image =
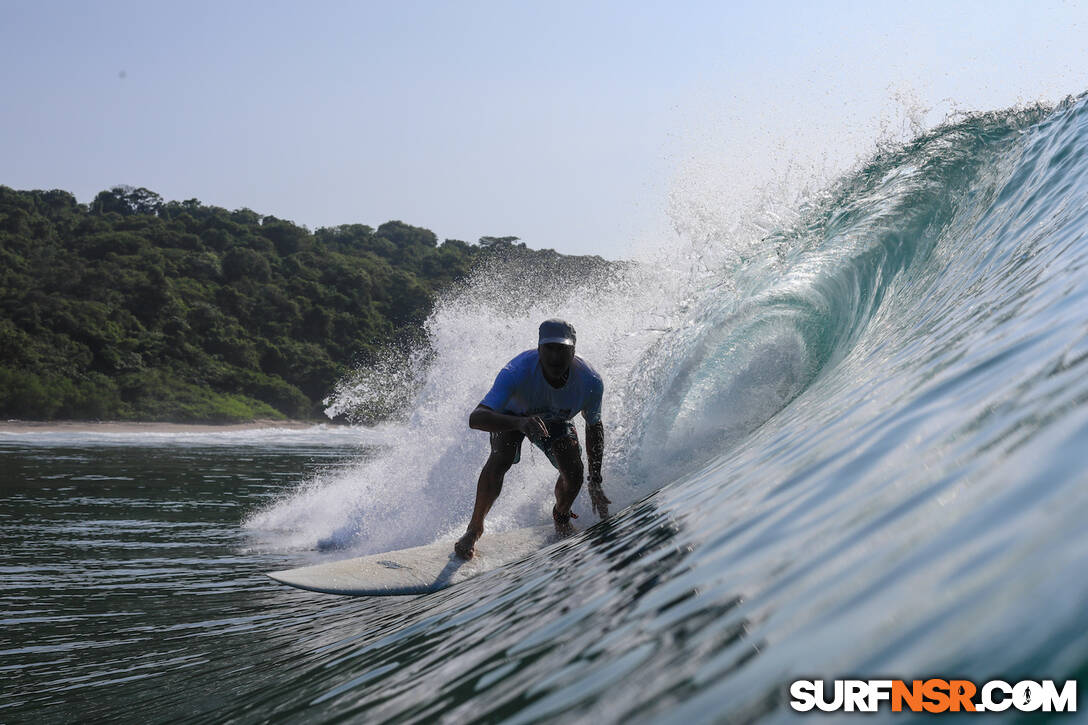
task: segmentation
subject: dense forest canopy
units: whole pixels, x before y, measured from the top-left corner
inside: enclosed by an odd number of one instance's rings
[[[566,258],[551,250],[528,250],[514,237],[483,237],[477,245],[449,239],[440,244],[432,231],[392,220],[374,229],[357,223],[310,231],[291,222],[244,209],[230,211],[195,200],[167,201],[146,188],[117,187],[100,193],[86,206],[66,191],[18,191],[0,185],[0,416],[28,419],[89,419],[207,421],[320,417],[322,400],[349,369],[372,361],[383,346],[418,329],[431,310],[435,293],[467,275],[474,265],[497,255],[514,254],[538,267],[606,266],[600,257]]]

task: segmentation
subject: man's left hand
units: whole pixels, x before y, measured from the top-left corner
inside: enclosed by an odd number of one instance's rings
[[[592,510],[603,520],[609,517],[608,506],[611,502],[604,493],[602,487],[602,477],[598,475],[590,475],[588,482],[588,490],[591,500]]]

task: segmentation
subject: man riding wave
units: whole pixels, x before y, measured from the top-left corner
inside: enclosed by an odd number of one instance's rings
[[[588,487],[593,510],[603,519],[607,517],[609,500],[603,492],[601,470],[604,447],[604,436],[601,415],[603,383],[599,374],[583,359],[575,355],[576,334],[572,325],[560,319],[548,319],[539,326],[538,348],[525,351],[509,362],[499,373],[492,388],[468,418],[470,428],[489,432],[491,452],[479,476],[474,510],[466,532],[455,545],[456,554],[465,559],[473,557],[475,544],[484,531],[484,519],[501,492],[504,476],[511,466],[520,461],[521,444],[526,437],[542,451],[559,473],[555,487],[555,504],[552,512],[557,534],[568,535],[573,532],[571,507],[582,486],[584,471],[577,432],[571,420],[580,411],[586,420],[586,444],[589,474]]]

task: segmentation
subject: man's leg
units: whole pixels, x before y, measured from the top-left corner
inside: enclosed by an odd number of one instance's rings
[[[564,437],[556,441],[552,447],[554,462],[559,471],[555,487],[556,503],[552,513],[558,534],[567,535],[574,532],[570,520],[572,516],[571,507],[579,492],[584,480],[584,470],[579,443],[575,432],[569,437]]]
[[[455,545],[455,553],[465,559],[471,559],[474,554],[474,544],[484,532],[484,519],[501,492],[505,474],[514,463],[521,439],[521,433],[513,432],[494,434],[492,441],[492,451],[479,476],[474,509],[466,532]]]

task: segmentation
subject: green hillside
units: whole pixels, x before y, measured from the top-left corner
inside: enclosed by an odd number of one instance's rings
[[[167,421],[239,421],[257,418],[315,418],[321,416],[321,401],[348,370],[374,360],[382,346],[417,333],[430,311],[435,294],[487,259],[510,255],[542,269],[600,268],[608,264],[598,257],[564,257],[551,250],[527,250],[512,237],[481,239],[480,245],[447,239],[440,245],[432,231],[391,220],[375,229],[358,223],[311,231],[290,222],[244,209],[232,211],[191,200],[166,202],[151,190],[119,187],[101,193],[87,206],[65,191],[17,191],[0,185],[0,416],[35,420],[92,419]]]

